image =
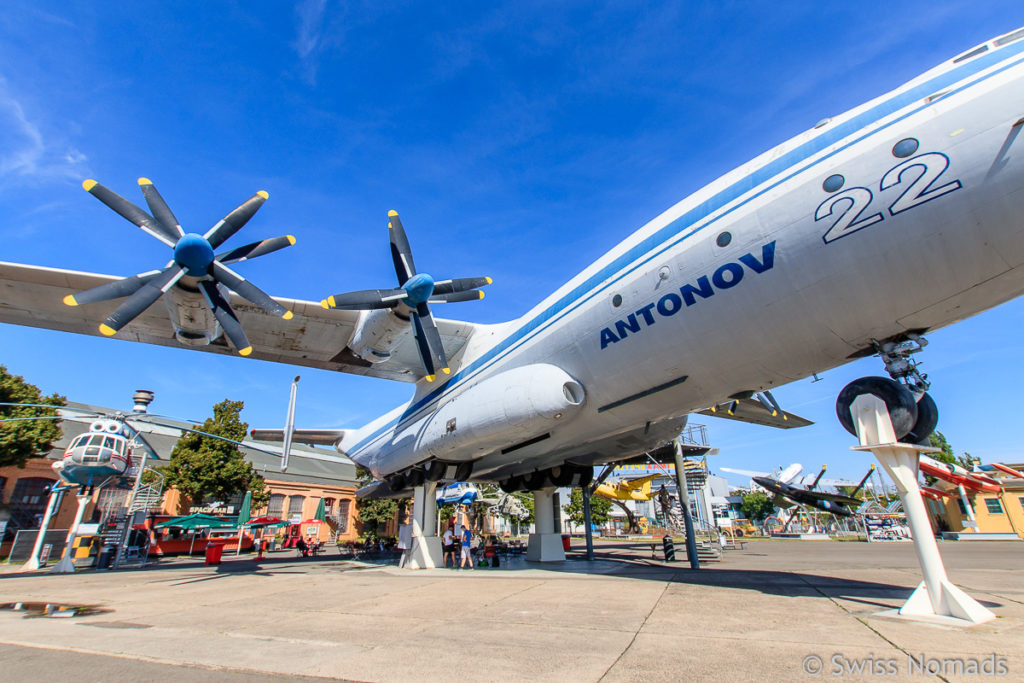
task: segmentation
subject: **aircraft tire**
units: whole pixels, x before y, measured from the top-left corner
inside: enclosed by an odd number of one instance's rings
[[[406,479],[404,474],[400,473],[396,473],[388,476],[387,481],[392,491],[397,492],[406,488]]]
[[[575,466],[565,463],[565,464],[551,468],[550,473],[550,478],[553,484],[559,487],[571,486],[578,470]]]
[[[872,394],[885,402],[897,439],[902,439],[911,431],[918,419],[918,407],[913,395],[905,386],[889,378],[881,377],[864,377],[853,381],[844,387],[837,398],[836,407],[837,417],[844,428],[853,435],[857,434],[851,411],[852,404],[859,395]]]
[[[523,476],[523,483],[525,490],[533,492],[552,486],[550,474],[550,470],[539,470]]]
[[[407,486],[412,487],[420,486],[424,483],[426,474],[425,469],[421,467],[415,467],[405,472],[406,484]]]
[[[429,482],[436,482],[442,479],[447,468],[448,464],[441,461],[434,460],[428,464],[425,469],[425,480]]]
[[[522,477],[518,475],[515,475],[499,482],[499,486],[504,492],[509,494],[518,492],[522,490]]]
[[[592,466],[580,467],[581,472],[581,476],[575,485],[581,488],[589,486],[593,482],[594,476],[594,469]]]
[[[455,481],[460,482],[468,480],[472,473],[473,467],[473,461],[460,463],[457,467],[455,473]]]
[[[928,393],[924,393],[917,402],[918,416],[912,430],[900,441],[921,445],[930,445],[929,436],[934,430],[938,423],[938,409],[935,402]]]

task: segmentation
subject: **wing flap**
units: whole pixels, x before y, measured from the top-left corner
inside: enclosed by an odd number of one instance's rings
[[[701,414],[716,417],[784,429],[789,429],[810,426],[813,422],[797,415],[783,411],[773,417],[755,398],[738,399],[732,414],[728,412],[734,401],[727,401],[697,412]]]

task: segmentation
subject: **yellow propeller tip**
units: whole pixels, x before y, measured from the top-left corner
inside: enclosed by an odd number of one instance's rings
[[[296,238],[292,235],[286,235],[286,237],[290,245],[294,245],[296,242]]]
[[[98,328],[101,333],[106,336],[113,336],[117,331],[105,324],[100,324],[99,328]]]
[[[88,179],[82,182],[82,186],[85,191],[89,192],[98,184],[96,180]]]
[[[63,304],[70,306],[77,306],[78,304],[73,295],[70,294],[63,297]]]
[[[294,316],[293,312],[291,311],[286,311],[281,317],[285,320],[291,320]]]
[[[435,377],[435,375],[427,375],[423,378],[429,383],[434,381]]]
[[[137,182],[138,182],[138,185],[142,186],[147,185],[151,185],[153,184],[151,180],[147,178],[143,177],[140,177]]]
[[[486,283],[488,285],[493,283],[493,279],[490,277],[485,277]]]
[[[252,346],[248,346],[246,347],[238,350],[238,353],[242,356],[249,356],[252,352],[253,348]]]
[[[320,304],[322,308],[327,309],[331,308],[330,307],[326,299],[322,300],[321,300]]]
[[[485,297],[485,293],[483,291],[479,291],[478,294],[479,295],[478,297],[479,299],[483,299]]]
[[[398,215],[397,211],[393,210],[389,210],[388,213],[389,218],[397,217]]]
[[[444,367],[446,368],[442,368],[442,372],[446,375],[450,375],[452,373],[451,372],[450,368]]]
[[[336,302],[334,296],[332,295],[327,298],[326,301],[328,305],[328,306],[332,308],[336,306]]]
[[[256,194],[266,201],[269,197],[269,194],[265,191],[261,190],[256,193]]]

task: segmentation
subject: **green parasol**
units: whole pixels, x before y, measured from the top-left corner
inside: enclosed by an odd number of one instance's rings
[[[315,514],[313,516],[314,519],[317,519],[323,522],[326,522],[325,502],[323,498],[320,498]]]
[[[251,517],[251,504],[252,496],[251,491],[247,491],[245,495],[238,514],[237,525],[240,527],[248,523]]]
[[[174,518],[170,520],[154,525],[154,528],[159,529],[177,528],[187,530],[193,530],[209,528],[223,528],[236,526],[233,522],[226,521],[214,516],[202,513],[197,513],[187,516]]]

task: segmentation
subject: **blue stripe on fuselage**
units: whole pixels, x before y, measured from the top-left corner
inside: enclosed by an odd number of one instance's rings
[[[792,168],[842,139],[851,136],[912,103],[1024,52],[1024,40],[987,53],[939,75],[837,125],[750,173],[633,246],[589,278],[511,333],[504,339],[457,373],[445,384],[411,405],[396,418],[381,426],[354,446],[350,452],[356,453],[433,401],[505,352],[526,341],[528,336],[560,313],[569,314],[571,304],[582,304],[600,292],[659,255],[782,183],[857,143],[934,104],[930,101],[881,127],[864,134],[829,154],[796,170],[709,221],[677,239],[673,238],[763,183]],[[943,99],[983,81],[1020,63],[1014,62],[952,92],[944,94]],[[598,288],[603,281],[633,261],[647,255],[645,259]]]

